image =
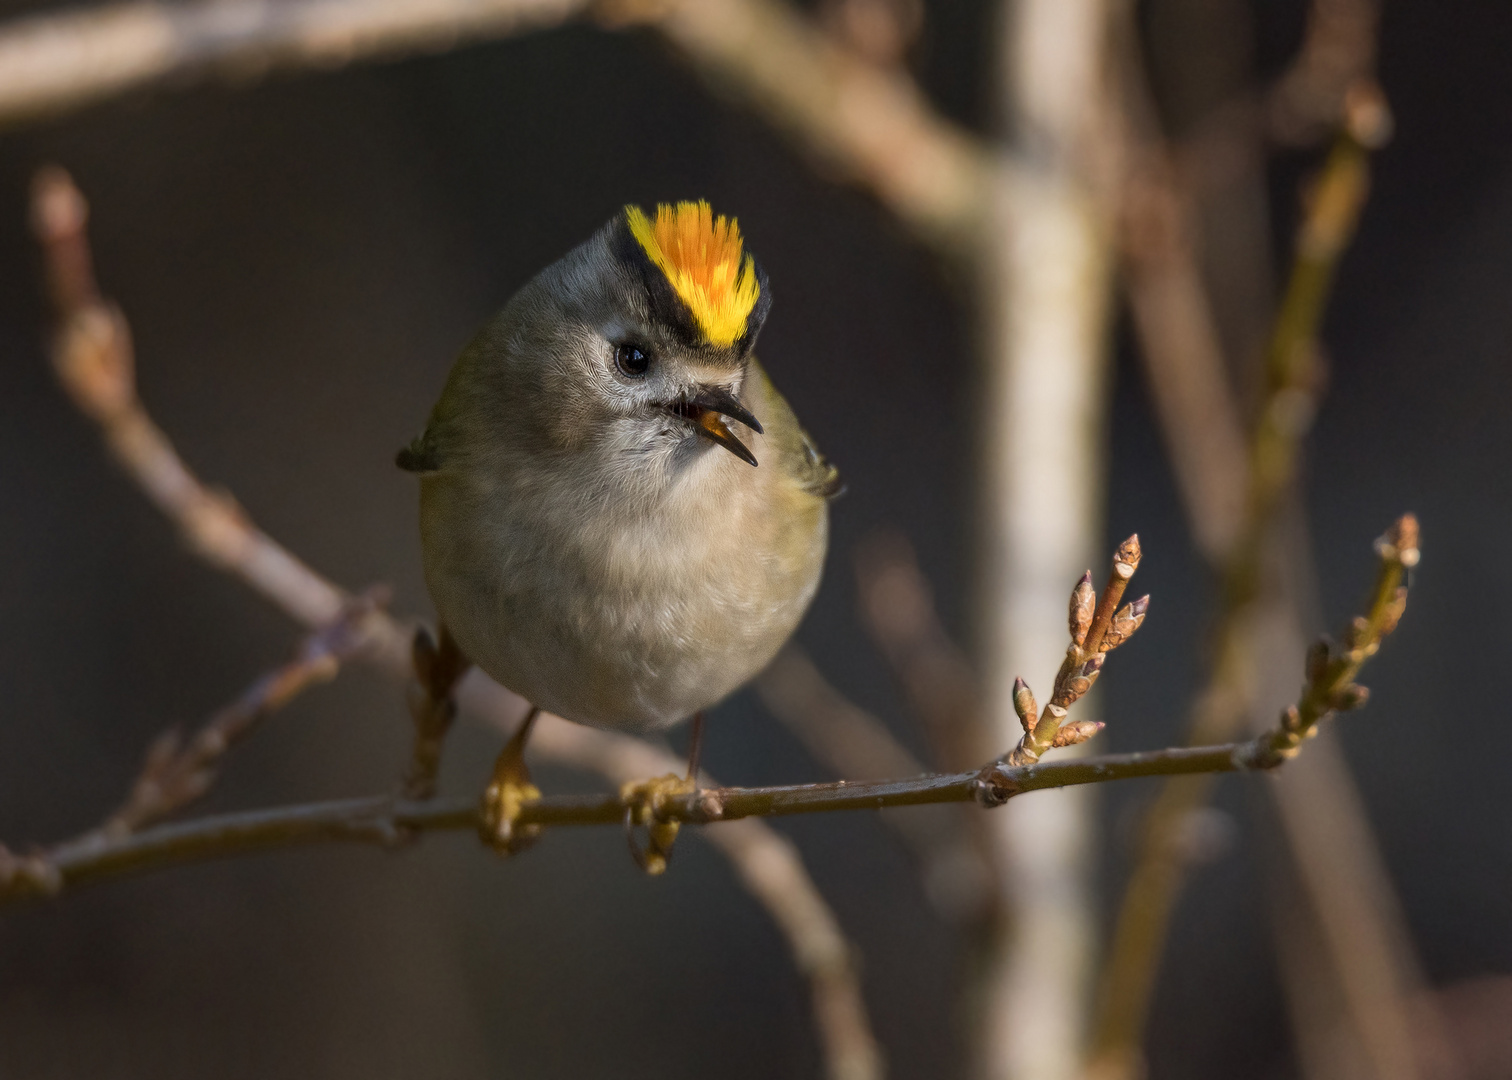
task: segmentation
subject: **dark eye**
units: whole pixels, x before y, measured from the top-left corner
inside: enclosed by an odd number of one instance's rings
[[[615,350],[615,363],[620,372],[630,378],[639,378],[645,376],[650,364],[650,357],[644,350],[634,344],[619,344]]]

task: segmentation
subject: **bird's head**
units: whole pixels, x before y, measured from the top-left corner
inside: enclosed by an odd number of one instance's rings
[[[652,215],[630,205],[590,239],[528,285],[505,312],[506,351],[515,359],[509,377],[530,382],[534,414],[530,419],[556,448],[575,452],[591,444],[612,454],[686,456],[713,443],[754,466],[758,461],[731,424],[762,432],[761,421],[741,403],[750,353],[771,304],[767,278],[744,246],[736,220],[714,215],[706,201],[659,205]]]

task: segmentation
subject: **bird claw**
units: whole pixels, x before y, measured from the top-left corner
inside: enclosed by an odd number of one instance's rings
[[[541,798],[541,791],[527,778],[520,779],[496,778],[485,791],[482,801],[482,839],[501,855],[513,855],[530,846],[540,836],[540,825],[521,824],[519,820],[525,807]]]
[[[681,824],[679,820],[662,816],[668,804],[686,797],[696,791],[696,783],[693,778],[668,774],[648,780],[629,782],[621,786],[620,797],[625,804],[624,825],[631,854],[638,866],[649,875],[657,876],[665,872]],[[646,842],[644,848],[638,843],[635,830],[638,826],[645,828]]]
[[[506,744],[495,765],[492,779],[482,798],[480,833],[483,840],[501,855],[512,855],[530,846],[541,835],[540,825],[519,823],[525,807],[541,798],[541,792],[532,782],[524,757],[525,747],[540,710],[532,707],[518,729]]]

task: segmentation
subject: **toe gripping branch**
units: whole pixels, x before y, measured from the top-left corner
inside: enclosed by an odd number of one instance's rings
[[[680,802],[697,790],[694,776],[680,777],[673,773],[647,780],[630,782],[620,786],[620,799],[625,805],[623,821],[630,853],[638,866],[648,875],[657,876],[665,872],[680,828],[680,820],[666,816],[665,810],[671,804]],[[637,827],[644,829],[646,841],[643,847],[637,838]]]

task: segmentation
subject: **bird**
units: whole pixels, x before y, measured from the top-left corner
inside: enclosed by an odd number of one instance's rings
[[[838,472],[817,449],[753,352],[773,302],[768,277],[744,243],[737,219],[714,214],[708,201],[683,201],[645,210],[628,204],[591,237],[523,285],[457,357],[423,433],[397,454],[398,466],[419,476],[421,549],[426,585],[436,609],[442,647],[472,663],[531,704],[531,710],[498,759],[481,808],[485,837],[502,851],[513,851],[531,834],[517,826],[522,806],[539,796],[522,758],[531,727],[541,710],[593,727],[653,735],[693,717],[688,777],[651,780],[637,787],[644,801],[660,792],[692,790],[703,713],[759,673],[793,634],[818,588],[828,543],[828,502],[842,491]],[[675,827],[652,834],[649,870],[663,869]]]

